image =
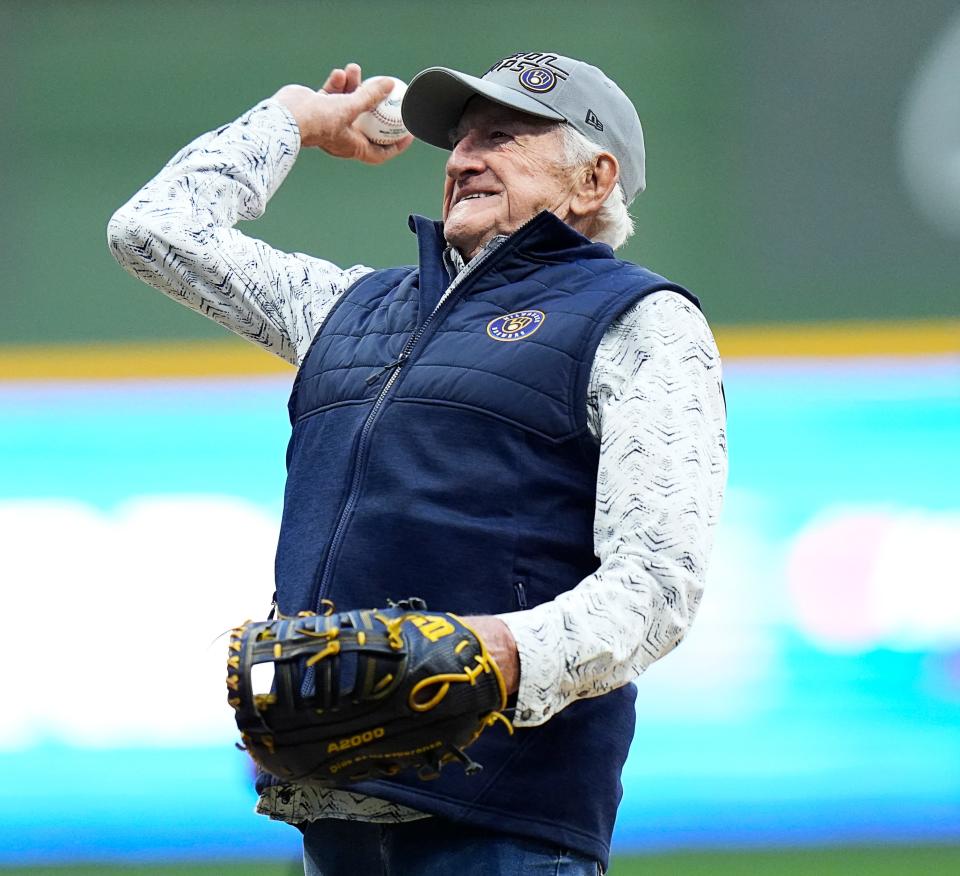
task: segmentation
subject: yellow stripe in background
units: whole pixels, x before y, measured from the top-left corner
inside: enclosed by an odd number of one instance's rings
[[[945,355],[960,353],[960,320],[939,319],[895,322],[867,321],[739,326],[720,326],[714,331],[722,358],[852,357]]]
[[[290,364],[239,339],[139,343],[117,342],[92,344],[17,346],[0,347],[0,381],[40,381],[214,377],[237,377],[293,373]],[[904,322],[844,322],[716,327],[715,332],[721,354],[724,359],[761,358],[907,356],[960,354],[960,320],[928,320]]]
[[[57,345],[0,347],[0,381],[132,379],[237,376],[249,376],[292,373],[293,367],[275,356],[238,339],[222,340],[201,340],[148,343],[102,343],[83,345]]]

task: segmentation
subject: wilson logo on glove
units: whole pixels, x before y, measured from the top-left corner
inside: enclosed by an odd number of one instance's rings
[[[431,616],[427,616],[409,615],[409,621],[415,625],[424,636],[432,642],[436,642],[440,639],[451,634],[455,631],[454,625],[444,617],[435,615]]]
[[[502,721],[512,735],[513,727],[501,711],[508,701],[502,674],[480,638],[456,615],[441,613],[425,615],[422,600],[409,600],[382,610],[360,610],[320,616],[311,613],[259,623],[248,622],[233,630],[228,650],[228,696],[245,749],[260,766],[282,779],[336,787],[365,779],[391,776],[413,766],[421,779],[436,778],[445,763],[461,761],[469,775],[483,769],[463,752],[488,727]],[[270,683],[255,689],[254,676],[265,670],[270,673]]]

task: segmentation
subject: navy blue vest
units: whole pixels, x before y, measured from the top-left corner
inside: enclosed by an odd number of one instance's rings
[[[442,226],[418,216],[411,220],[419,240],[419,265],[373,272],[349,289],[320,328],[296,378],[289,406],[293,430],[287,454],[288,475],[276,569],[280,612],[315,611],[321,598],[333,599],[338,609],[379,606],[388,598],[423,597],[431,608],[462,614],[493,614],[534,607],[570,589],[599,566],[593,550],[593,524],[599,447],[587,430],[586,395],[591,365],[603,333],[617,317],[651,291],[670,288],[696,301],[688,292],[641,267],[616,259],[608,246],[591,242],[549,213],[542,213],[514,234],[463,279],[435,314],[434,310],[449,283],[442,261]],[[633,735],[635,687],[628,685],[601,697],[579,700],[537,728],[518,729],[512,738],[500,726],[487,730],[469,752],[486,769],[470,778],[456,765],[447,766],[438,780],[424,783],[414,777],[362,783],[356,790],[452,819],[540,839],[589,854],[606,864],[616,810],[621,796],[620,773]]]

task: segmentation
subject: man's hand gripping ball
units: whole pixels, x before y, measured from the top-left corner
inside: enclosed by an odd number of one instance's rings
[[[408,600],[383,610],[357,610],[322,616],[308,613],[292,618],[245,624],[233,630],[229,647],[227,687],[245,749],[261,767],[282,779],[336,787],[364,779],[394,775],[413,766],[422,779],[437,777],[443,764],[459,759],[469,774],[482,768],[463,752],[487,727],[502,721],[512,734],[513,727],[501,711],[508,698],[501,673],[482,641],[457,615],[427,611],[422,600]],[[251,677],[255,666],[272,663],[274,677],[268,691],[256,693]]]

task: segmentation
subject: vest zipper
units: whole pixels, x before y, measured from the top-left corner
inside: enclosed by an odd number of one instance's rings
[[[364,466],[369,434],[388,394],[400,375],[403,365],[410,356],[414,348],[440,311],[452,297],[494,254],[502,246],[503,240],[489,246],[475,261],[456,276],[447,288],[428,317],[407,341],[397,359],[367,377],[366,382],[372,385],[387,371],[392,371],[388,380],[379,393],[362,427],[356,453],[350,490],[331,540],[327,556],[315,586],[314,611],[321,612],[321,603],[329,588],[329,578],[349,519],[359,493],[361,477]]]
[[[396,360],[384,366],[377,371],[370,374],[365,381],[368,385],[372,385],[378,381],[386,372],[398,367],[402,364],[406,357],[403,354]]]

